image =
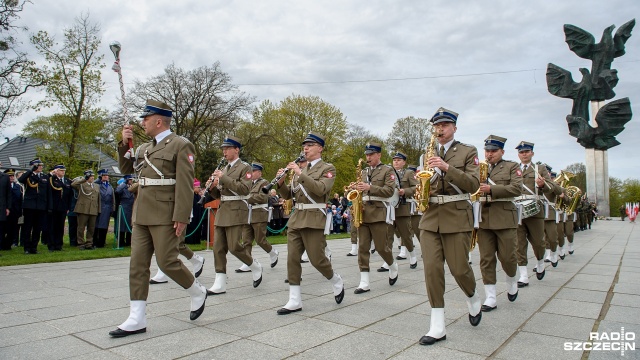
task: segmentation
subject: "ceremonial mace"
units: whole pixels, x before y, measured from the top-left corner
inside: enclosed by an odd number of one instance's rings
[[[126,102],[125,93],[120,63],[120,58],[121,44],[117,41],[115,41],[110,44],[110,49],[114,55],[115,61],[111,69],[118,74],[121,94],[121,100],[123,111],[124,121],[126,125],[128,121],[128,114]],[[128,142],[129,149],[125,155],[125,158],[130,159],[134,159],[134,154],[133,143],[132,139],[129,139]]]

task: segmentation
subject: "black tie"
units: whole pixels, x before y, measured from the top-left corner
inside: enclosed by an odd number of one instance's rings
[[[524,173],[527,169],[528,165],[526,163],[523,167],[523,171]]]
[[[445,156],[445,150],[444,146],[442,146],[440,148],[439,155],[443,160]]]
[[[310,162],[307,166],[307,170],[310,170],[312,166]]]
[[[154,138],[152,142],[153,143],[153,147],[155,147],[157,144],[157,140]]]

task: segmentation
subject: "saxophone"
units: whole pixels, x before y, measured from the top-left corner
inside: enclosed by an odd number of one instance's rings
[[[352,204],[352,214],[354,225],[357,229],[362,224],[363,218],[363,211],[362,192],[354,189],[348,192],[346,197]],[[356,169],[356,184],[362,182],[362,167],[363,159],[359,159]]]
[[[436,130],[433,129],[431,138],[429,143],[425,150],[425,153],[423,157],[423,170],[418,171],[416,174],[416,178],[419,182],[416,187],[414,198],[417,204],[419,212],[424,212],[428,209],[429,205],[430,183],[432,178],[436,173],[434,169],[428,167],[428,159],[436,155],[436,146],[438,134]]]
[[[480,184],[486,183],[488,178],[488,169],[489,165],[486,159],[479,164],[480,180]],[[478,239],[478,229],[474,228],[472,232],[472,236],[471,240],[470,251],[474,249],[477,243]],[[479,199],[487,194],[482,193],[479,188],[475,193],[471,195],[471,202],[477,202],[481,200]]]

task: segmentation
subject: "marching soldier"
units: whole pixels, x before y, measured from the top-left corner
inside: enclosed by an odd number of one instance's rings
[[[417,268],[417,259],[414,251],[413,236],[411,229],[412,203],[408,201],[413,198],[416,186],[418,182],[415,178],[415,174],[412,170],[403,168],[405,167],[407,155],[401,152],[397,152],[393,158],[393,166],[400,184],[399,190],[400,202],[395,211],[395,229],[399,234],[402,244],[400,253],[395,259],[402,260],[406,259],[406,250],[409,253],[410,265],[411,270]]]
[[[350,233],[351,247],[351,251],[346,255],[352,257],[358,255],[358,227],[355,226],[355,219],[352,212],[352,206],[349,206],[350,224]],[[350,190],[345,190],[344,197],[346,198]]]
[[[557,223],[559,222],[559,217],[560,215],[555,208],[556,198],[562,193],[562,189],[555,181],[550,181],[545,184],[545,189],[542,194],[545,202],[545,207],[547,211],[547,215],[545,219],[544,227],[545,237],[545,262],[550,262],[553,267],[557,267],[558,263],[557,249],[558,245]],[[556,173],[551,171],[552,169],[550,165],[543,164],[548,171],[550,180],[556,177]]]
[[[243,240],[251,242],[255,239],[257,245],[261,247],[265,252],[269,254],[272,268],[276,266],[278,261],[278,251],[266,240],[267,224],[270,212],[268,208],[268,195],[261,190],[270,182],[262,178],[263,165],[259,163],[252,163],[252,187],[250,192],[248,201],[250,208],[249,216],[250,224],[244,225],[242,236]],[[245,263],[235,272],[248,272],[252,270]],[[251,257],[252,246],[247,247],[248,253]]]
[[[474,221],[470,195],[479,188],[479,161],[476,147],[458,142],[454,138],[458,114],[450,110],[440,108],[430,121],[434,127],[434,135],[438,137],[436,155],[428,159],[428,167],[436,172],[431,182],[429,208],[425,211],[419,224],[421,245],[428,298],[431,306],[431,320],[429,332],[420,339],[420,345],[431,345],[446,338],[444,307],[444,297],[445,285],[444,262],[446,261],[453,276],[465,295],[469,313],[469,321],[472,326],[478,326],[482,317],[480,296],[477,291],[474,273],[468,262],[468,258]]]
[[[137,173],[139,180],[136,200],[134,204],[132,219],[133,224],[129,282],[130,292],[130,314],[126,321],[108,334],[113,337],[122,337],[146,332],[146,304],[149,288],[150,263],[155,250],[157,264],[162,271],[187,291],[191,298],[190,311],[190,320],[195,320],[203,313],[207,294],[206,290],[178,258],[179,247],[192,210],[194,171],[194,146],[186,139],[170,131],[172,111],[168,105],[154,100],[148,100],[140,124],[151,141],[141,145],[131,159],[125,158],[129,151],[128,141],[133,139],[132,125],[124,125],[122,133],[122,141],[118,144],[119,166],[123,173]]]
[[[65,177],[66,171],[64,164],[54,165],[54,169],[49,178],[49,184],[51,193],[52,205],[52,211],[49,224],[51,232],[51,241],[48,245],[50,251],[62,251],[64,227],[67,214],[71,206],[71,202],[73,195],[73,191],[71,187],[71,181]]]
[[[415,238],[419,242],[420,236],[419,223],[421,219],[422,215],[418,208],[416,200],[412,198],[406,201],[411,204],[411,223],[412,239]],[[407,169],[414,172],[414,178],[418,171],[418,167],[415,165],[407,165]],[[416,180],[417,182],[417,177]]]
[[[564,232],[564,236],[566,236],[568,243],[568,250],[567,250],[570,255],[573,255],[574,251],[573,245],[574,237],[574,224],[577,218],[577,214],[574,210],[574,212],[570,214],[565,213]]]
[[[287,268],[289,287],[289,301],[276,313],[283,315],[302,310],[301,290],[300,286],[302,269],[300,260],[305,249],[312,265],[327,279],[331,282],[335,301],[340,304],[344,297],[344,283],[340,275],[334,272],[330,259],[325,255],[326,245],[326,236],[329,232],[331,217],[330,211],[326,207],[336,176],[336,171],[334,166],[323,161],[321,157],[325,144],[325,137],[316,133],[310,132],[302,143],[304,153],[308,165],[302,169],[294,162],[290,162],[286,168],[294,172],[294,180],[290,185],[284,183],[284,175],[279,181],[278,193],[285,199],[295,198],[295,210],[289,219],[287,232],[288,248]],[[286,169],[280,169],[277,174],[282,175]]]
[[[216,240],[213,247],[216,275],[215,282],[208,291],[209,295],[225,294],[227,277],[226,273],[227,253],[230,252],[251,269],[254,288],[258,287],[262,280],[262,265],[252,257],[250,251],[246,248],[252,246],[253,239],[242,238],[243,229],[249,219],[249,205],[247,201],[252,187],[252,170],[250,165],[239,158],[239,153],[242,146],[241,140],[233,136],[227,136],[221,146],[224,157],[228,163],[223,170],[215,170],[213,174],[214,178],[209,188],[209,193],[205,203],[215,199],[220,199],[220,205],[216,214],[214,231]]]
[[[44,165],[40,159],[37,158],[29,162],[31,169],[27,170],[17,180],[25,186],[23,206],[24,223],[21,228],[20,241],[23,245],[25,254],[37,254],[37,248],[48,211],[51,210],[51,201],[47,177],[42,172]]]
[[[521,223],[518,227],[518,243],[517,250],[518,268],[520,273],[520,277],[518,281],[518,287],[524,287],[529,285],[529,281],[527,268],[528,260],[527,254],[528,244],[530,243],[534,251],[535,256],[537,260],[537,264],[534,269],[538,280],[542,280],[545,274],[544,257],[545,250],[544,233],[545,227],[544,223],[546,215],[544,210],[540,210],[535,214],[527,218],[521,219]],[[523,185],[521,199],[532,200],[540,203],[539,198],[539,194],[552,192],[554,189],[549,186],[550,178],[547,170],[545,166],[534,165],[532,162],[534,144],[526,141],[521,141],[516,148],[521,162],[520,166],[523,176]]]
[[[366,162],[370,166],[362,170],[361,181],[352,185],[355,189],[362,192],[363,207],[362,212],[362,223],[358,230],[359,240],[358,261],[361,278],[360,283],[353,293],[360,294],[370,291],[370,279],[369,275],[370,269],[370,250],[372,240],[380,256],[389,267],[389,284],[394,285],[398,278],[398,265],[392,254],[392,243],[388,240],[393,238],[393,224],[395,210],[392,197],[397,186],[397,178],[393,167],[380,163],[382,145],[377,143],[368,143],[365,149]]]
[[[507,139],[491,134],[485,141],[485,157],[489,165],[487,182],[480,184],[480,192],[484,194],[481,213],[481,221],[477,232],[480,257],[480,264],[486,297],[481,311],[488,312],[497,308],[496,289],[496,271],[497,259],[499,259],[506,276],[507,294],[508,300],[512,302],[516,300],[518,293],[516,276],[517,270],[516,250],[517,238],[517,208],[513,203],[514,197],[521,195],[522,179],[522,171],[516,162],[503,159],[505,143]]]

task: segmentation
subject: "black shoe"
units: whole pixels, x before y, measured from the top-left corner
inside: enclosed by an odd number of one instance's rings
[[[246,271],[239,268],[240,269],[235,269],[235,272],[238,273],[244,273],[251,272],[251,270],[246,270]]]
[[[371,255],[372,254],[376,252],[376,249],[371,249],[373,250],[370,250]]]
[[[158,281],[151,279],[150,278],[149,284],[159,284],[168,283],[168,281]]]
[[[530,285],[528,284],[530,283],[526,283],[518,281],[518,288],[522,288]]]
[[[516,293],[512,295],[508,293],[507,292],[508,298],[508,299],[510,302],[514,302],[517,299],[518,293],[517,291]]]
[[[377,272],[387,272],[390,270],[388,269],[383,267],[379,267],[381,268],[377,269]]]
[[[289,283],[289,280],[287,279],[284,280],[285,283]]]
[[[256,288],[259,286],[262,280],[262,274],[259,279],[254,281],[253,282],[253,287]]]
[[[270,266],[272,268],[273,268],[277,265],[278,261],[278,258],[276,258],[275,262],[271,263]]]
[[[402,257],[398,255],[397,257],[396,255],[396,260],[404,260],[408,259],[406,257]]]
[[[551,263],[554,268],[558,266],[558,261],[554,262],[556,263],[553,262]]]
[[[141,329],[132,331],[128,331],[118,328],[115,330],[109,332],[109,335],[113,337],[124,337],[135,334],[144,333],[146,332],[146,327]]]
[[[301,311],[302,309],[303,308],[294,309],[292,310],[284,308],[280,308],[282,309],[277,310],[277,314],[280,315],[286,315],[295,312]]]
[[[413,269],[417,268],[417,260],[416,263],[410,264],[410,268]]]
[[[307,263],[310,261],[302,260],[301,258],[300,263]]]
[[[544,278],[546,271],[547,270],[545,270],[544,269],[542,273],[538,273],[536,270],[536,276],[538,280],[542,280]]]
[[[472,261],[468,261],[468,264],[471,265],[472,265]]]
[[[354,290],[354,294],[360,294],[365,293],[370,291],[370,289],[365,289],[357,288]]]
[[[357,256],[357,254],[353,254],[349,252],[346,256],[351,256],[349,257],[356,256]]]
[[[492,307],[487,305],[482,305],[481,310],[481,312],[489,312],[494,310],[497,309],[497,305]]]
[[[572,255],[573,255],[574,251],[569,251],[569,254]]]
[[[446,336],[445,334],[442,338],[438,338],[438,339],[428,336],[424,335],[426,336],[421,337],[420,341],[419,342],[420,345],[432,345],[437,342],[439,341],[446,340]]]
[[[344,288],[344,286],[340,294],[335,296],[334,297],[337,304],[339,304],[343,301],[345,293]]]
[[[190,320],[194,321],[195,320],[203,313],[205,307],[206,299],[208,294],[208,290],[206,295],[205,296],[205,301],[200,308],[195,311],[191,311],[190,314]]]
[[[566,255],[559,255],[560,259],[563,260],[565,259]]]
[[[472,326],[478,326],[481,321],[482,315],[482,311],[481,311],[475,316],[473,316],[469,314],[469,321]]]
[[[204,266],[205,259],[203,257],[203,261],[202,266],[199,271],[197,271],[194,275],[195,278],[198,278],[201,274],[203,270]]]
[[[227,291],[223,292],[217,293],[210,290],[207,290],[207,296],[212,295],[216,295],[225,294],[226,292]]]
[[[398,274],[396,277],[392,279],[393,278],[389,278],[389,284],[390,286],[394,285],[397,282],[398,278]]]
[[[550,263],[551,261],[548,259],[544,259],[545,264],[546,263]]]

